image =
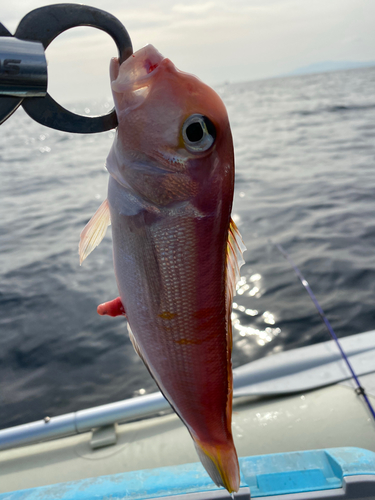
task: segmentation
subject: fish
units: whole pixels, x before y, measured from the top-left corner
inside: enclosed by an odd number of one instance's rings
[[[202,464],[216,485],[225,487],[230,494],[239,490],[240,482],[240,469],[231,429],[233,384],[231,359],[232,343],[231,309],[245,249],[241,236],[231,217],[234,188],[234,160],[233,141],[227,112],[223,102],[216,92],[195,76],[181,71],[150,44],[136,52],[120,65],[117,57],[111,60],[110,77],[118,124],[114,141],[106,161],[106,167],[109,173],[108,196],[81,233],[79,251],[81,263],[102,240],[108,226],[112,225],[114,270],[120,297],[97,306],[99,314],[126,316],[131,341],[162,393],[189,431]]]

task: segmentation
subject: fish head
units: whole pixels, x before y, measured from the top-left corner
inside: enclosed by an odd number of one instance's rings
[[[107,168],[120,184],[130,187],[143,197],[154,203],[163,205],[191,198],[198,195],[208,182],[218,182],[220,175],[226,178],[226,185],[232,197],[234,166],[232,138],[226,109],[220,97],[208,86],[196,77],[181,71],[167,58],[163,57],[152,45],[148,45],[135,53],[120,66],[117,59],[112,59],[110,68],[113,95],[119,124],[115,142],[107,161]],[[175,187],[165,195],[165,188],[171,181]]]

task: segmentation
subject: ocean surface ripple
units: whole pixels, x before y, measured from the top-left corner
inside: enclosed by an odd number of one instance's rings
[[[328,340],[328,334],[308,296],[286,261],[271,242],[281,243],[305,275],[339,337],[370,330],[375,327],[375,92],[375,68],[362,69],[224,85],[217,88],[229,111],[236,153],[236,186],[233,215],[248,249],[233,309],[234,340],[233,361],[235,366],[285,350]],[[1,172],[0,195],[0,332],[1,428],[28,422],[155,391],[156,386],[130,344],[124,319],[97,316],[96,305],[118,295],[112,268],[111,232],[80,268],[77,250],[80,232],[105,197],[108,177],[104,164],[114,136],[114,131],[93,135],[74,135],[48,129],[34,122],[21,109],[1,126],[0,145]],[[75,108],[83,115],[89,106],[95,113],[104,113],[111,104],[110,100],[96,103],[79,103]]]

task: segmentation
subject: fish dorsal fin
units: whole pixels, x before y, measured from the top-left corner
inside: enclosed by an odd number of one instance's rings
[[[231,374],[231,360],[232,338],[232,328],[231,317],[232,303],[236,290],[236,285],[240,278],[240,268],[245,262],[243,258],[243,252],[246,251],[246,247],[244,243],[237,227],[233,220],[231,218],[228,233],[226,263],[226,310],[228,329],[228,373]],[[228,382],[229,391],[232,391],[232,378]],[[228,415],[231,415],[231,398],[229,398],[230,404],[228,407]],[[228,421],[229,423],[231,421],[230,417]]]
[[[232,407],[233,377],[232,372],[231,354],[233,341],[232,338],[232,328],[231,317],[232,303],[236,290],[236,285],[240,278],[240,267],[244,264],[243,253],[246,249],[238,229],[233,220],[231,218],[228,232],[226,262],[226,311],[228,332],[227,335],[227,347],[228,385],[227,414],[228,432],[231,433]]]
[[[236,225],[232,219],[231,219],[228,232],[227,249],[227,302],[230,313],[232,302],[236,289],[236,285],[240,278],[240,268],[245,262],[243,258],[243,252],[246,251],[246,247],[243,242],[242,238]]]
[[[82,231],[80,237],[79,249],[80,265],[91,252],[99,245],[103,238],[109,225],[111,224],[110,219],[110,212],[107,198],[100,206],[93,216]]]

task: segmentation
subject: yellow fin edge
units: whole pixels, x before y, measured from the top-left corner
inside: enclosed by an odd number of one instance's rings
[[[216,485],[226,488],[229,493],[237,492],[240,486],[240,472],[237,454],[234,446],[233,441],[224,446],[212,445],[200,442],[196,439],[193,438],[196,450],[202,464],[213,481]]]

